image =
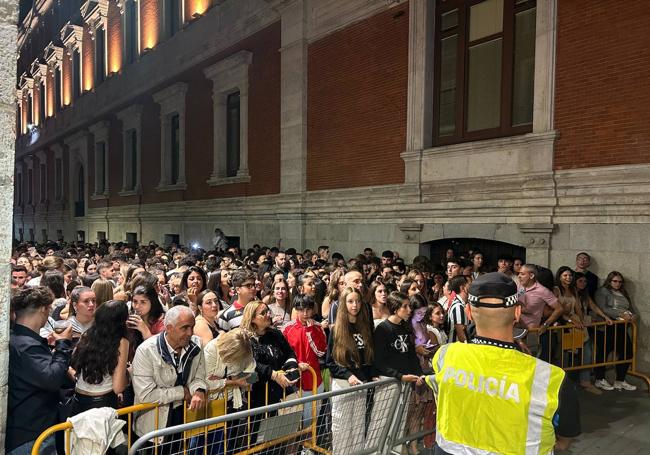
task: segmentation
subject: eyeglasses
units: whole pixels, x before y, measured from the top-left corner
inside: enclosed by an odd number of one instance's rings
[[[257,316],[261,316],[263,317],[267,315],[270,311],[268,308],[263,310],[258,313],[257,312]]]
[[[245,283],[240,286],[240,287],[244,287],[250,289],[251,289],[255,288],[256,284],[254,283]]]

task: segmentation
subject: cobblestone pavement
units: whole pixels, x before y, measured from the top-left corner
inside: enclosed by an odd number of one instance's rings
[[[605,392],[600,397],[581,391],[580,398],[582,429],[582,435],[574,442],[569,451],[557,453],[562,455],[595,454],[604,454],[621,455],[650,454],[650,395],[645,386],[641,386],[641,382],[629,380],[640,386],[636,392],[622,392],[615,391]]]

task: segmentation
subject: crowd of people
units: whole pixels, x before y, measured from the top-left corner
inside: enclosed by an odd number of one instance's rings
[[[517,339],[518,349],[555,364],[600,363],[615,348],[620,359],[632,356],[630,334],[613,320],[635,321],[636,316],[621,273],[612,270],[602,284],[590,268],[590,255],[580,252],[573,267],[561,266],[556,273],[507,255],[497,257],[493,268],[480,250],[462,252],[449,249],[440,262],[421,255],[407,262],[394,251],[383,251],[378,257],[371,248],[348,260],[325,245],[302,252],[255,246],[245,251],[227,245],[222,238],[218,249],[208,251],[150,244],[138,247],[122,244],[17,244],[13,253],[9,389],[6,452],[13,455],[28,453],[39,434],[51,425],[89,409],[155,402],[161,405],[158,410],[139,413],[134,422],[135,434],[141,436],[155,428],[157,411],[163,426],[182,423],[184,404],[192,411],[202,408],[215,391],[226,389],[228,412],[275,403],[300,386],[306,395],[314,390],[341,390],[382,377],[393,377],[412,386],[413,394],[406,424],[412,434],[425,428],[425,416],[435,415],[434,395],[422,378],[432,373],[432,357],[446,343],[486,342],[475,333],[471,312],[467,311],[470,284],[484,273],[498,271],[516,282],[521,312],[518,325],[536,335]],[[336,455],[364,448],[364,432],[353,431],[348,421],[369,419],[366,399],[353,395],[339,395],[317,413],[332,434],[331,448]],[[625,379],[629,363],[617,364],[614,384],[605,380],[605,368],[582,369],[573,380],[590,393],[601,394],[603,390],[635,390]],[[567,353],[546,329],[553,325],[571,325],[583,330],[582,345]],[[243,425],[233,425],[227,436],[229,453],[244,443]],[[56,453],[57,440],[50,438],[42,445],[42,453]],[[422,450],[422,441],[413,440],[405,448],[410,454]],[[175,453],[180,442],[169,438],[166,450]],[[303,425],[310,422],[312,412],[305,410]],[[260,424],[257,419],[247,431],[256,432]],[[605,321],[605,326],[592,327],[594,321]],[[310,368],[316,372],[316,385],[312,379]]]

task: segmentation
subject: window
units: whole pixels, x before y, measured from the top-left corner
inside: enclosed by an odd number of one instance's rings
[[[239,169],[240,159],[240,92],[231,93],[227,98],[227,106],[226,131],[227,135],[226,142],[227,142],[226,173],[227,177],[232,177],[236,176]]]
[[[72,67],[73,81],[73,98],[75,99],[79,97],[81,93],[81,60],[80,53],[79,49],[74,49],[71,56]]]
[[[176,113],[170,116],[170,158],[171,162],[170,177],[170,182],[173,186],[178,183],[179,176],[180,146],[180,115]]]
[[[207,183],[212,186],[234,183],[251,182],[248,167],[248,75],[249,67],[252,62],[253,55],[247,51],[241,51],[205,69],[204,73],[213,83],[212,95],[213,101],[213,128],[214,132],[213,153],[213,171]]]
[[[29,92],[27,98],[27,103],[26,122],[28,126],[33,124],[33,116],[32,118],[33,110],[33,96],[31,92]]]
[[[106,232],[104,231],[97,231],[97,241],[100,242],[105,241],[106,239]]]
[[[102,141],[95,144],[95,195],[101,195],[105,193],[106,186],[105,171],[106,149],[106,143]]]
[[[63,165],[62,158],[55,158],[55,198],[58,202],[62,199],[63,179]]]
[[[23,205],[23,175],[22,173],[18,173],[16,179],[16,197],[18,207]]]
[[[161,131],[161,180],[156,190],[160,191],[181,190],[186,189],[185,174],[185,112],[187,84],[178,82],[154,94],[154,101],[160,105]]]
[[[526,133],[532,131],[535,36],[535,19],[536,9],[534,0],[438,0],[436,17],[435,74],[434,134],[436,143],[443,144]]]
[[[47,169],[46,164],[42,163],[39,166],[39,191],[40,203],[46,203],[47,188],[46,186],[47,182]]]
[[[29,205],[33,204],[33,170],[34,169],[30,168],[27,171],[27,204]]]
[[[108,133],[110,125],[108,121],[101,121],[89,127],[89,131],[94,135],[94,178],[95,182],[94,189],[91,199],[95,200],[107,198],[110,192],[109,185],[109,146]]]
[[[57,66],[54,71],[54,79],[55,101],[55,112],[60,112],[62,105],[62,76],[61,67]]]
[[[35,242],[35,232],[33,228],[29,228],[29,236],[30,242]]]
[[[56,230],[57,240],[62,242],[64,239],[63,231],[61,229],[57,229],[59,230]]]
[[[138,162],[138,136],[137,131],[133,129],[129,133],[127,138],[129,147],[130,157],[130,167],[131,165],[130,174],[130,187],[132,190],[137,188],[138,184],[139,167]]]
[[[182,23],[182,10],[181,10],[183,2],[180,0],[163,0],[164,8],[163,12],[164,28],[167,37],[170,37],[174,35],[181,29]]]
[[[138,24],[138,5],[137,0],[127,0],[124,6],[123,21],[123,30],[124,60],[126,64],[134,63],[138,55],[138,39],[139,35]]]
[[[95,71],[94,77],[95,87],[104,81],[106,73],[106,33],[104,28],[98,28],[95,33],[95,51],[94,55]]]
[[[48,240],[48,236],[47,229],[41,229],[42,241],[44,243],[46,243]]]
[[[164,242],[163,242],[166,247],[168,247],[172,245],[179,245],[180,243],[180,235],[178,234],[165,234],[164,237]]]
[[[119,194],[121,196],[127,196],[137,194],[141,191],[141,137],[142,105],[133,105],[117,114],[118,119],[122,121],[123,139],[123,151],[122,188]]]
[[[137,245],[137,233],[131,233],[127,232],[126,235],[126,243],[130,245]]]
[[[39,117],[38,115],[39,121],[39,125],[43,125],[46,118],[46,87],[45,82],[43,79],[39,85]]]

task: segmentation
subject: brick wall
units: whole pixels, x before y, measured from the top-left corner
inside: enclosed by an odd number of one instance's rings
[[[108,62],[107,70],[109,74],[120,70],[122,66],[122,22],[121,15],[115,1],[110,1],[108,8],[107,19],[108,25],[108,29],[106,34],[107,38]]]
[[[73,86],[72,63],[72,55],[68,55],[65,48],[63,52],[62,63],[62,74],[63,96],[63,104],[66,105],[71,104],[73,95]]]
[[[83,71],[82,78],[83,76],[82,85],[84,91],[93,89],[94,83],[94,56],[95,42],[91,37],[88,26],[84,24],[83,31],[82,58]]]
[[[140,27],[141,33],[141,49],[149,48],[153,48],[159,41],[160,24],[158,2],[160,0],[140,0],[140,17],[141,23]]]
[[[650,71],[650,35],[647,30],[650,19],[650,9],[646,0],[628,0],[623,7],[616,7],[610,2],[595,2],[587,0],[558,1],[558,19],[555,116],[555,128],[561,133],[555,149],[555,169],[563,169],[626,164],[650,163],[650,129],[647,124],[650,113],[650,91],[647,84]]]
[[[46,116],[50,116],[50,114],[54,114],[56,111],[56,105],[55,107],[56,99],[56,93],[54,73],[49,70],[46,73]]]
[[[122,124],[112,116],[109,143],[110,154],[109,163],[110,196],[108,201],[88,201],[89,207],[115,206],[169,202],[183,200],[197,200],[280,193],[280,56],[279,52],[281,28],[278,22],[255,34],[199,65],[145,94],[130,101],[143,106],[142,124],[141,161],[142,165],[141,174],[142,196],[120,197],[118,193],[122,186]],[[202,72],[205,68],[243,49],[249,50],[254,56],[249,72],[249,171],[252,182],[211,187],[206,183],[213,170],[213,129],[212,84]],[[186,176],[187,190],[158,192],[156,188],[160,181],[160,108],[152,99],[152,94],[179,81],[187,83],[185,131]],[[89,189],[94,188],[94,168],[89,159]]]
[[[313,190],[404,183],[404,165],[399,155],[405,147],[408,65],[408,4],[406,3],[327,36],[309,45],[307,189]]]

